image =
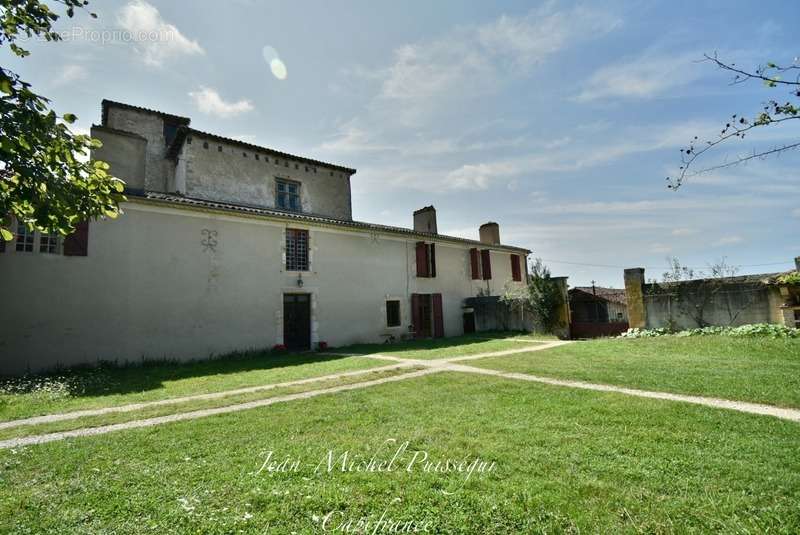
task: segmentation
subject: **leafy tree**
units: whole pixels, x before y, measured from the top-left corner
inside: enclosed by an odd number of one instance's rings
[[[89,149],[101,147],[100,142],[87,136],[73,133],[68,126],[77,119],[70,112],[60,116],[52,110],[48,99],[33,92],[30,85],[9,69],[0,66],[0,237],[5,240],[13,239],[10,230],[12,216],[32,230],[68,235],[80,221],[103,216],[117,217],[119,202],[125,200],[123,193],[124,183],[108,174],[109,166],[105,162],[88,160]],[[0,0],[0,46],[8,45],[11,51],[22,59],[30,54],[17,43],[23,37],[39,37],[49,42],[62,39],[52,26],[60,17],[39,0]],[[76,9],[84,9],[88,2],[81,0],[58,0],[66,9],[66,15],[72,18]]]
[[[531,266],[527,288],[520,290],[506,287],[500,301],[506,302],[511,306],[530,310],[546,332],[552,332],[559,326],[559,308],[565,304],[559,286],[552,278],[548,267],[544,265],[541,259],[537,258]]]
[[[779,145],[763,150],[756,150],[730,160],[697,169],[696,161],[707,153],[720,145],[735,139],[743,140],[752,130],[770,126],[774,127],[787,122],[800,119],[800,63],[797,58],[791,64],[782,66],[771,62],[751,70],[740,69],[735,63],[724,63],[716,54],[704,56],[705,60],[732,74],[731,84],[735,85],[753,81],[760,82],[767,88],[780,88],[789,90],[790,101],[769,100],[751,119],[739,114],[733,114],[715,138],[702,143],[696,135],[687,148],[681,149],[682,163],[676,178],[667,178],[668,188],[675,190],[679,188],[687,178],[711,171],[729,167],[757,159],[761,159],[795,149],[800,148],[800,140]]]

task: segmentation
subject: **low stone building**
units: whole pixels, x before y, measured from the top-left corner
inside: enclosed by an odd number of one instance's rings
[[[800,272],[800,257],[795,258],[796,270],[787,272],[703,279],[666,283],[645,283],[645,268],[626,269],[624,273],[630,328],[668,328],[677,330],[709,326],[734,326],[758,323],[771,323],[800,328],[800,285],[790,281]]]
[[[589,338],[618,335],[628,330],[626,297],[624,289],[607,288],[594,286],[573,287],[569,291],[569,301],[571,320],[570,330],[573,338]]]
[[[92,135],[104,143],[92,156],[110,163],[112,172],[126,182],[128,200],[119,219],[86,222],[66,240],[30,232],[20,225],[15,240],[2,244],[0,275],[7,289],[0,324],[5,326],[0,342],[0,373],[19,373],[106,360],[120,362],[147,359],[198,359],[236,351],[280,345],[302,349],[413,337],[440,337],[464,333],[464,299],[478,295],[499,295],[507,285],[525,284],[528,249],[501,244],[498,223],[481,225],[479,241],[438,234],[436,211],[431,205],[414,213],[412,229],[353,221],[350,182],[355,170],[191,129],[190,119],[104,99],[101,124],[92,127]]]

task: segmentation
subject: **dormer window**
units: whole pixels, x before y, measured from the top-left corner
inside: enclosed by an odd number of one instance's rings
[[[277,208],[292,211],[301,211],[300,190],[300,183],[281,179],[276,179],[276,199],[275,203]]]

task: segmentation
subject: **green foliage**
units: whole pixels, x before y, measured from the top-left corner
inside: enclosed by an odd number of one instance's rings
[[[633,328],[620,335],[620,338],[646,338],[664,336],[686,337],[695,336],[716,336],[749,337],[794,338],[800,338],[800,329],[773,324],[762,323],[760,324],[752,324],[735,327],[710,326],[702,328],[690,329],[677,332],[662,328],[656,329],[645,329]]]
[[[10,70],[0,67],[0,196],[0,237],[11,240],[11,215],[33,230],[65,234],[70,233],[79,221],[103,216],[116,217],[119,203],[125,199],[123,195],[124,182],[109,175],[109,165],[100,161],[90,162],[88,156],[90,150],[101,146],[99,141],[84,135],[75,134],[67,127],[78,118],[73,114],[67,113],[60,117],[50,108],[48,99],[33,92],[30,85]],[[19,1],[0,0],[0,45],[7,44],[18,57],[26,57],[30,53],[15,43],[19,38],[36,36],[49,41],[57,41],[61,36],[51,28],[59,16],[38,0]],[[77,0],[63,0],[67,15],[72,17],[76,8],[83,8],[88,2]]]
[[[563,297],[557,283],[552,280],[549,269],[543,263],[541,259],[537,258],[532,266],[528,285],[530,306],[535,315],[542,325],[546,332],[553,332],[559,325],[558,309],[563,303]]]
[[[788,285],[800,285],[800,271],[795,271],[779,276],[777,279],[778,283]]]

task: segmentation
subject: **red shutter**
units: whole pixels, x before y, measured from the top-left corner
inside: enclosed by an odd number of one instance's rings
[[[471,248],[470,251],[471,280],[476,280],[480,279],[479,266],[479,254],[477,248]]]
[[[429,251],[430,259],[430,277],[436,277],[436,263],[435,244],[431,242]]]
[[[77,224],[75,231],[64,239],[63,250],[64,256],[88,256],[89,225],[88,220]]]
[[[492,278],[491,269],[491,263],[490,250],[485,249],[481,250],[482,270],[482,277],[484,280],[488,280]]]
[[[444,337],[443,315],[442,304],[442,295],[438,293],[432,295],[433,320],[434,326],[434,337],[439,338]]]
[[[419,338],[421,331],[420,324],[421,320],[420,307],[420,298],[419,294],[411,294],[411,302],[412,324],[414,331],[414,338]]]
[[[520,266],[520,260],[519,255],[514,254],[510,255],[512,276],[513,281],[522,281]]]
[[[417,273],[417,277],[429,277],[428,264],[428,250],[427,245],[423,242],[417,242],[416,247],[416,255]]]

